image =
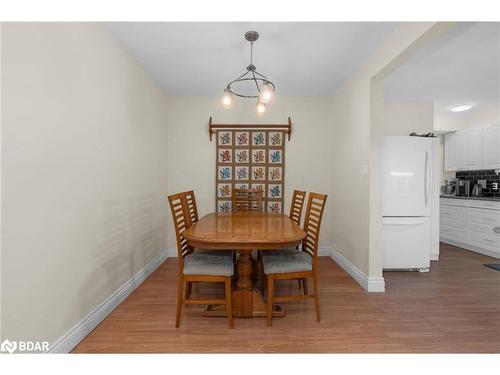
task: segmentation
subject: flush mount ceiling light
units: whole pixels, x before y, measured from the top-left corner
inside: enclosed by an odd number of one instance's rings
[[[455,112],[462,112],[470,110],[472,107],[472,105],[468,104],[463,104],[459,105],[451,106],[450,111]]]
[[[222,99],[222,103],[225,108],[230,108],[233,100],[232,95],[244,98],[257,98],[256,110],[258,115],[262,115],[266,112],[267,106],[274,98],[275,86],[266,76],[258,72],[255,65],[253,65],[253,43],[258,40],[259,34],[255,31],[249,31],[245,33],[245,39],[250,42],[250,63],[246,68],[246,72],[234,80],[228,83],[224,90],[224,94]],[[238,83],[254,86],[254,94],[235,90]]]

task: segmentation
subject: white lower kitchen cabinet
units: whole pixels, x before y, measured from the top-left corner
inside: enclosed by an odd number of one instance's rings
[[[446,243],[500,259],[500,234],[495,233],[494,228],[500,227],[500,202],[490,201],[476,200],[440,198],[440,241]]]

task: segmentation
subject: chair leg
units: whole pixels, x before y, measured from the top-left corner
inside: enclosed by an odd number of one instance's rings
[[[267,312],[267,326],[271,326],[272,324],[272,320],[273,302],[273,298],[274,280],[272,275],[268,275],[268,291]]]
[[[177,301],[176,320],[175,327],[179,329],[183,300],[183,291],[184,283],[182,277],[180,277],[178,281],[178,296]]]
[[[257,255],[257,259],[254,265],[254,280],[256,283],[258,289],[262,292],[264,291],[265,277],[263,270],[262,256],[261,255],[260,251],[258,251]]]
[[[299,290],[302,290],[302,285],[303,287],[302,280],[302,279],[297,279]]]
[[[303,278],[305,279],[302,279],[303,290],[303,294],[306,295],[308,294],[308,285],[307,278]]]
[[[227,277],[225,281],[225,290],[226,306],[229,325],[230,328],[233,328],[233,323],[232,302],[232,298],[231,285],[232,277]]]
[[[187,282],[186,288],[185,291],[185,298],[186,300],[189,299],[190,295],[192,291],[192,282]]]
[[[318,285],[318,281],[316,272],[313,272],[313,281],[314,297],[316,316],[317,322],[320,322],[320,306],[319,302]]]

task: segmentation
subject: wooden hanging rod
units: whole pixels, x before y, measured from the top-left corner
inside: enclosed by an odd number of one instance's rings
[[[292,130],[292,123],[290,117],[288,117],[288,124],[216,124],[212,123],[212,116],[209,119],[209,131],[210,141],[212,141],[212,135],[216,133],[216,129],[286,129],[286,133],[288,136],[288,141],[290,141],[291,134]]]

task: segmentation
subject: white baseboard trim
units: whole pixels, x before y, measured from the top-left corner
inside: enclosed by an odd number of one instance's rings
[[[367,276],[339,252],[332,248],[329,247],[330,257],[367,291],[370,292],[385,292],[385,281],[383,277],[377,278],[370,278]]]
[[[155,259],[138,272],[110,296],[94,310],[87,315],[64,335],[55,342],[49,349],[49,353],[69,353],[79,343],[101,322],[148,277],[168,258],[168,251],[164,251]]]
[[[433,261],[439,261],[439,253],[431,253],[430,256],[430,260]]]
[[[331,250],[333,250],[329,247],[319,247],[318,250],[318,256],[326,256],[331,257]]]
[[[175,247],[169,247],[167,250],[168,258],[176,258],[178,257],[177,248]]]

